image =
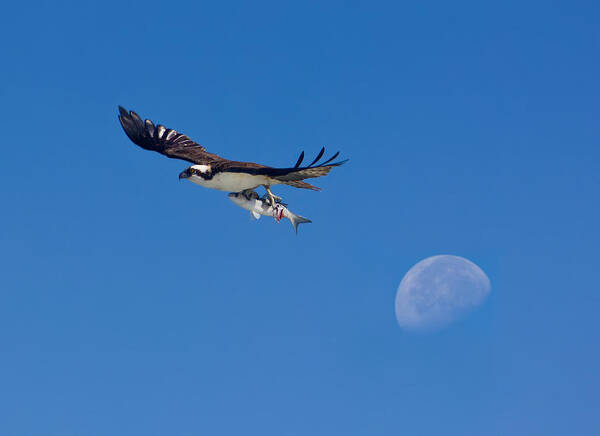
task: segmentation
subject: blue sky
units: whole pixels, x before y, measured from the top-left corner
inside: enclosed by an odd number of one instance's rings
[[[240,435],[366,435],[595,434],[599,428],[598,276],[600,61],[599,7],[593,2],[423,2],[407,5],[373,2],[267,2],[214,4],[191,2],[105,2],[96,4],[41,2],[4,5],[1,33],[3,61],[0,84],[3,156],[0,162],[0,264],[0,433],[8,435]],[[323,193],[278,188],[293,210],[314,220],[296,236],[288,223],[253,222],[224,195],[176,179],[186,163],[141,150],[128,141],[117,122],[117,104],[183,132],[222,156],[279,166],[292,165],[301,149],[312,155],[324,145],[351,161],[317,182]],[[394,293],[404,273],[421,258],[444,253],[467,257],[489,275],[493,293],[479,310],[438,333],[404,333],[394,321]]]

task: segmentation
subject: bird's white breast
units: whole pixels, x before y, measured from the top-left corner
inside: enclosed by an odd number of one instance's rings
[[[215,175],[210,179],[206,180],[201,177],[193,175],[187,179],[192,182],[205,187],[230,192],[239,192],[247,189],[251,189],[264,184],[272,184],[270,180],[267,177],[258,175],[252,175],[244,173],[234,173],[222,172]]]

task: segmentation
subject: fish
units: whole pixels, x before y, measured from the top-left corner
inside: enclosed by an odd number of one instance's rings
[[[275,207],[273,207],[270,201],[266,196],[260,197],[254,190],[246,190],[235,193],[233,192],[228,194],[229,199],[238,206],[250,211],[251,217],[255,219],[259,219],[261,215],[274,217],[278,224],[283,217],[289,219],[297,235],[298,232],[298,224],[311,223],[311,220],[295,214],[288,209],[286,204],[281,202],[281,198],[276,198],[275,203]]]

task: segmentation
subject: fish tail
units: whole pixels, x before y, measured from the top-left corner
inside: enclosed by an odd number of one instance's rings
[[[296,234],[298,233],[298,229],[297,228],[299,224],[308,223],[313,223],[310,219],[297,215],[291,212],[289,212],[289,217],[288,217],[295,230]]]

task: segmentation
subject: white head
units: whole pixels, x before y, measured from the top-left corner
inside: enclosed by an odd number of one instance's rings
[[[179,179],[185,179],[189,178],[193,176],[201,177],[206,179],[211,177],[211,169],[210,165],[196,164],[198,165],[193,165],[188,168],[179,174]]]
[[[192,165],[190,168],[199,172],[203,174],[209,173],[211,169],[212,168],[208,165],[198,164],[200,165]]]

